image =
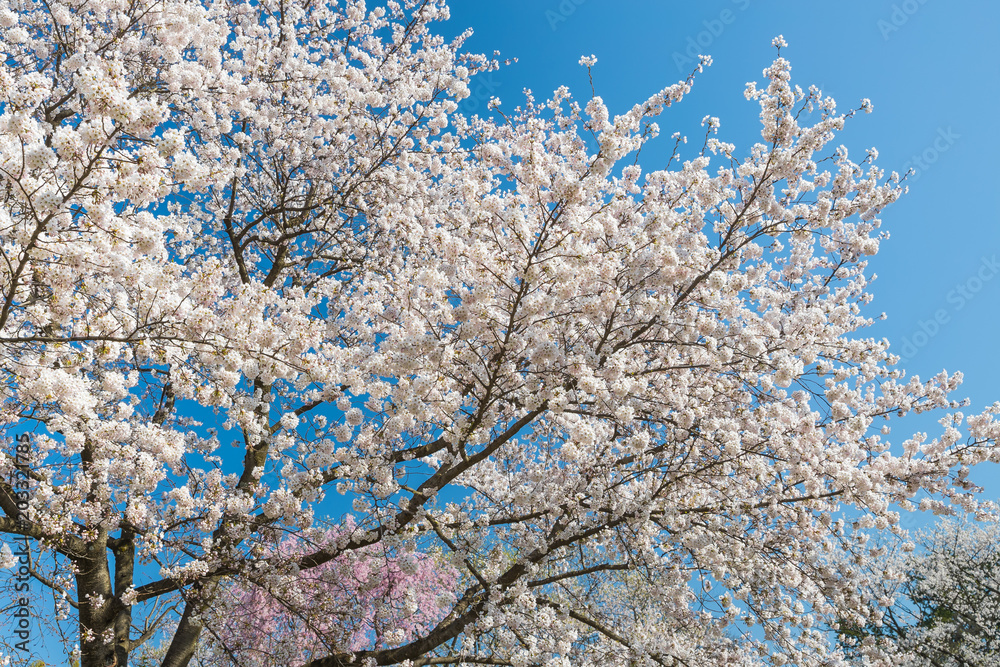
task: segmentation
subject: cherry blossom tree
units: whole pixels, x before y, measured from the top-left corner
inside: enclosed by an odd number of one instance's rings
[[[199,664],[271,666],[303,665],[313,656],[321,657],[339,649],[360,650],[372,645],[384,647],[414,640],[434,627],[454,602],[451,594],[458,571],[433,556],[412,552],[393,559],[380,551],[378,545],[371,545],[300,573],[296,578],[281,580],[271,589],[242,585],[232,586],[222,592],[212,608],[212,633]],[[337,541],[338,531],[329,531],[321,543],[293,544],[289,539],[278,546],[275,556],[288,560]]]
[[[860,664],[877,651],[905,654],[907,667],[988,667],[1000,660],[1000,526],[995,522],[980,524],[965,518],[945,520],[919,536],[919,544],[902,543],[884,557],[882,565],[897,573],[877,580],[879,596],[895,600],[876,624],[841,627],[841,641]]]
[[[435,625],[454,601],[450,594],[458,571],[429,554],[410,553],[394,559],[374,545],[342,556],[318,567],[300,572],[297,577],[283,579],[271,588],[239,583],[222,588],[210,611],[210,631],[195,651],[194,664],[205,666],[251,665],[255,667],[283,667],[306,664],[313,656],[323,656],[340,646],[356,650],[373,643],[380,646],[412,640]],[[321,543],[298,543],[290,538],[279,544],[273,555],[288,559],[327,544],[335,544],[340,531],[330,530]],[[143,650],[137,664],[159,665],[169,645],[163,643],[155,648]]]
[[[471,78],[500,64],[434,32],[449,13],[444,0],[279,2],[270,0],[0,0],[0,349],[4,356],[0,419],[10,434],[32,432],[30,455],[5,445],[0,476],[29,482],[0,485],[0,533],[32,543],[31,575],[56,601],[55,627],[76,638],[81,667],[126,665],[130,653],[167,632],[163,667],[187,666],[206,637],[224,636],[226,599],[234,589],[281,594],[289,615],[307,620],[318,599],[297,593],[297,582],[378,552],[390,563],[436,553],[457,574],[442,586],[440,616],[408,631],[406,615],[379,610],[380,629],[362,638],[348,626],[317,628],[327,653],[310,656],[308,667],[405,664],[605,665],[838,664],[823,622],[843,617],[861,625],[880,612],[855,561],[867,562],[871,531],[897,528],[895,507],[924,492],[926,504],[978,509],[966,468],[998,457],[996,407],[967,418],[951,396],[960,374],[907,378],[885,341],[866,337],[867,263],[882,242],[880,212],[903,192],[899,177],[876,168],[874,149],[857,162],[833,138],[854,117],[816,89],[795,87],[781,52],[745,96],[759,112],[762,140],[741,150],[721,140],[713,117],[701,148],[678,142],[670,160],[645,171],[636,155],[660,133],[656,118],[691,90],[690,77],[613,116],[599,95],[578,104],[565,87],[510,109],[493,100],[490,118],[460,114]],[[888,424],[899,415],[949,409],[939,438],[892,439]]]

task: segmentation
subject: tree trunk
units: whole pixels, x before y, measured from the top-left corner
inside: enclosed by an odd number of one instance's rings
[[[112,626],[115,605],[106,550],[107,532],[102,530],[94,541],[89,543],[86,556],[74,560],[77,570],[76,581],[79,610],[80,667],[118,667],[113,639],[106,633]]]
[[[127,667],[129,653],[132,647],[130,636],[130,631],[132,620],[132,612],[131,605],[120,603],[124,594],[133,584],[135,547],[133,541],[134,535],[131,531],[123,529],[121,536],[114,549],[115,561],[115,573],[114,590],[119,604],[114,619],[114,648],[116,659],[116,667]]]
[[[208,600],[213,599],[220,577],[211,577],[200,584],[193,586],[177,628],[160,667],[187,667],[196,650],[199,638],[203,628],[199,615]]]

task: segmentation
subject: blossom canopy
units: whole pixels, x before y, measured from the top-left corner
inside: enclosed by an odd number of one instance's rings
[[[906,377],[885,341],[864,337],[868,258],[879,250],[881,211],[902,193],[900,178],[832,143],[852,117],[818,89],[793,87],[784,49],[744,93],[760,119],[761,141],[738,151],[709,116],[703,145],[689,149],[678,136],[670,162],[648,169],[636,155],[661,132],[656,120],[690,91],[697,71],[615,116],[597,93],[579,104],[565,87],[486,117],[460,113],[472,77],[502,66],[434,33],[449,12],[444,0],[276,2],[271,0],[0,0],[0,350],[4,356],[0,420],[10,432],[34,430],[30,463],[5,448],[0,476],[25,475],[24,488],[0,483],[0,533],[31,538],[39,580],[59,600],[55,625],[77,627],[81,667],[120,665],[149,640],[168,632],[163,667],[184,667],[209,636],[236,657],[254,648],[225,633],[225,601],[242,590],[271,596],[251,611],[313,621],[324,603],[301,583],[359,562],[378,571],[428,562],[441,593],[433,604],[401,600],[408,613],[384,609],[367,634],[350,631],[362,618],[312,624],[308,667],[379,664],[621,665],[836,665],[845,659],[822,628],[830,619],[877,620],[885,605],[864,592],[871,531],[897,527],[897,510],[920,493],[930,508],[978,510],[967,467],[999,458],[995,412],[944,415],[941,436],[892,440],[888,422],[899,414],[960,407],[951,395],[961,376]],[[343,596],[372,591],[344,580]]]

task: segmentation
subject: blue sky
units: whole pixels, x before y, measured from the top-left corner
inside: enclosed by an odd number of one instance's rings
[[[781,33],[789,44],[781,53],[791,61],[793,82],[805,88],[814,83],[837,99],[840,110],[856,107],[863,96],[872,99],[875,113],[858,115],[839,137],[858,161],[872,145],[880,150],[879,166],[902,173],[913,167],[908,194],[882,214],[883,228],[892,234],[869,266],[878,276],[871,289],[875,297],[870,314],[886,313],[888,319],[872,328],[870,335],[889,338],[907,370],[926,378],[944,369],[964,372],[965,381],[958,394],[971,400],[967,413],[1000,400],[1000,354],[997,350],[1000,301],[1000,216],[991,196],[997,191],[1000,89],[1000,3],[983,0],[958,2],[939,0],[804,2],[789,0],[714,0],[690,3],[655,0],[509,0],[493,2],[453,1],[448,33],[474,28],[468,49],[519,60],[473,84],[471,105],[484,113],[486,99],[495,94],[510,109],[522,101],[524,87],[543,99],[564,83],[584,102],[590,93],[585,69],[577,64],[580,56],[595,54],[594,86],[615,114],[689,73],[699,52],[713,56],[714,64],[697,78],[691,95],[660,117],[661,137],[640,159],[647,169],[660,168],[670,148],[669,134],[680,130],[695,141],[705,133],[698,123],[707,114],[721,118],[720,138],[745,148],[760,139],[756,106],[742,97],[746,81],[762,81],[762,71],[775,57],[771,39]],[[1000,499],[1000,469],[991,465],[972,474],[989,498]],[[937,432],[933,420],[912,420],[912,429]],[[904,524],[920,525],[926,518],[909,516]],[[893,430],[902,440],[902,425]]]

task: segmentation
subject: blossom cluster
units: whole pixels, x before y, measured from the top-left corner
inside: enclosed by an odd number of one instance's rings
[[[237,583],[227,588],[211,611],[212,632],[200,656],[201,664],[228,665],[235,654],[241,664],[259,667],[305,664],[312,657],[321,657],[337,646],[356,651],[372,645],[393,647],[419,637],[439,623],[453,603],[452,591],[458,572],[438,556],[412,552],[393,555],[375,546],[340,556],[318,568],[300,571],[293,567],[286,573],[270,573],[248,584]],[[296,545],[289,539],[263,554],[263,559],[289,560],[295,556],[336,543],[340,534],[356,529],[349,519],[341,528],[319,533],[314,539]]]

